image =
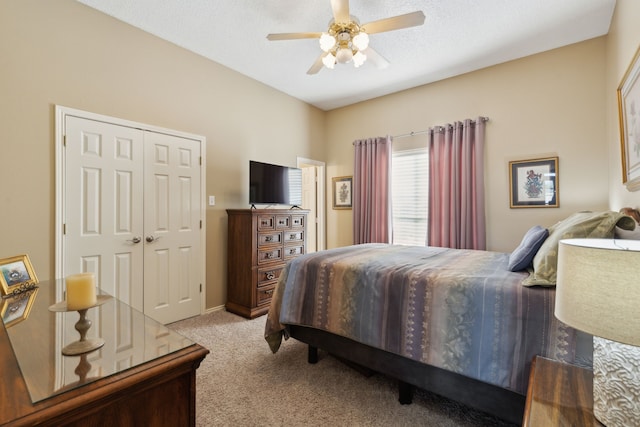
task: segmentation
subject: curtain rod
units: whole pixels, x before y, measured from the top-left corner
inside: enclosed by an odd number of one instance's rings
[[[398,138],[411,137],[417,135],[431,132],[434,128],[430,128],[430,129],[418,131],[412,131],[408,133],[392,136],[393,139]],[[485,122],[489,121],[489,117],[480,117],[481,120]],[[441,126],[436,126],[435,129],[441,128]],[[473,124],[474,123],[476,122],[472,120]]]

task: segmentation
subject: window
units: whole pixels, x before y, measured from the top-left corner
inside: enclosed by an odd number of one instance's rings
[[[425,246],[427,241],[428,223],[428,148],[421,148],[394,152],[392,156],[392,206],[393,244],[414,245]]]

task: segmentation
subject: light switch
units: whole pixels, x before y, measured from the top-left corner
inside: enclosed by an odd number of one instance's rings
[[[215,204],[215,197],[214,195],[210,195],[209,198],[209,206],[214,206]]]

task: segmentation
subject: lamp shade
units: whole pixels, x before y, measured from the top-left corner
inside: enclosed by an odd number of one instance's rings
[[[623,343],[636,346],[640,345],[640,317],[639,313],[640,301],[640,241],[632,240],[597,239],[566,239],[559,242],[555,316],[568,325],[596,336]]]
[[[352,42],[355,47],[359,50],[361,51],[367,49],[367,48],[369,44],[369,37],[365,32],[361,32],[359,33],[353,37],[353,41]]]
[[[353,53],[351,49],[347,48],[339,48],[336,53],[336,59],[338,63],[347,63],[351,61],[353,57]]]
[[[319,43],[323,51],[327,52],[332,49],[335,45],[336,41],[335,37],[331,35],[326,33],[322,33],[321,37],[319,39]]]

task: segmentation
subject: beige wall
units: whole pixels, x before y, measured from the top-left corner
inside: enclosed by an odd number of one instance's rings
[[[622,183],[621,151],[617,101],[617,89],[637,50],[640,46],[640,27],[637,22],[640,15],[640,3],[636,0],[618,0],[607,41],[606,70],[606,140],[609,152],[609,189],[610,205],[612,209],[617,210],[624,206],[640,207],[640,192],[629,192]]]
[[[606,209],[608,205],[605,130],[604,116],[605,38],[600,38],[513,61],[457,77],[328,112],[327,117],[327,158],[329,183],[332,176],[353,174],[353,140],[368,137],[403,134],[462,119],[489,116],[486,133],[486,160],[487,244],[489,249],[509,252],[517,245],[527,229],[536,224],[548,226],[578,210],[591,209]],[[508,164],[510,160],[532,159],[547,156],[559,156],[560,208],[509,209]],[[329,234],[328,247],[351,244],[352,211],[328,210],[328,229],[336,232]]]
[[[230,70],[70,0],[3,0],[0,4],[0,167],[0,258],[28,252],[41,279],[53,278],[54,248],[54,108],[55,104],[206,136],[207,140],[207,194],[216,195],[217,206],[207,209],[207,308],[221,306],[226,298],[226,209],[246,207],[249,158],[294,165],[297,156],[326,161],[329,189],[332,177],[352,174],[353,139],[389,134],[396,135],[478,115],[490,116],[487,128],[487,180],[488,248],[509,252],[532,224],[549,225],[577,210],[640,205],[640,193],[629,193],[621,184],[615,90],[637,47],[640,31],[634,23],[640,15],[640,4],[634,0],[618,0],[611,35],[481,70],[476,72],[325,113]],[[508,184],[508,161],[553,155],[560,156],[560,209],[509,209]],[[350,210],[332,210],[328,193],[327,242],[329,248],[352,243]]]
[[[0,169],[0,203],[2,210],[0,225],[0,258],[28,252],[40,280],[54,277],[54,233],[55,186],[54,104],[205,136],[207,140],[206,192],[216,196],[216,207],[207,207],[207,307],[221,306],[226,300],[226,208],[248,208],[248,160],[254,159],[295,166],[297,156],[323,161],[324,113],[300,101],[71,0],[3,0],[0,4],[0,153],[3,165]]]

